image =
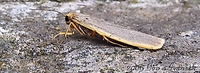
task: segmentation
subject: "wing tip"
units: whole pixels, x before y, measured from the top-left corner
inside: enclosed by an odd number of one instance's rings
[[[159,42],[160,42],[158,45],[154,46],[151,48],[149,49],[156,50],[162,48],[165,42],[165,39],[161,39],[161,37]]]

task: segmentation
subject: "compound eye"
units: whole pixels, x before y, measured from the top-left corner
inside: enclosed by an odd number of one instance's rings
[[[70,21],[69,17],[67,16],[66,15],[65,20],[66,22]]]

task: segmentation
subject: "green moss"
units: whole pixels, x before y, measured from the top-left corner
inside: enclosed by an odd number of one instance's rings
[[[4,63],[0,61],[0,66]]]
[[[5,43],[6,45],[6,42],[4,38],[2,37],[0,37],[0,44],[2,47]]]
[[[127,3],[138,3],[138,0],[131,0]]]
[[[184,4],[183,7],[188,8],[192,8],[188,2],[186,1],[184,1],[183,4]]]
[[[187,8],[191,8],[190,4],[184,4],[184,7]]]
[[[47,2],[47,0],[41,0],[41,3],[39,4],[43,4]]]
[[[102,73],[115,73],[115,70],[114,69],[105,67],[106,68],[100,69],[100,72]]]

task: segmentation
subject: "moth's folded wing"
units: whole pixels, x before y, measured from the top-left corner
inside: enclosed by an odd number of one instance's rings
[[[113,28],[108,30],[106,29],[102,30],[105,32],[106,32],[107,35],[106,36],[110,38],[129,45],[138,47],[142,48],[151,49],[158,49],[162,47],[165,42],[165,40],[161,38],[160,38],[150,35],[136,31],[132,30],[124,29],[116,27],[111,27]]]
[[[126,44],[133,46],[149,49],[158,49],[162,47],[165,42],[165,40],[164,39],[153,36],[147,34],[132,30],[128,29],[125,29],[120,26],[118,26],[113,23],[111,23],[102,19],[94,17],[90,17],[89,15],[79,14],[75,14],[74,20],[75,19],[77,19],[73,21],[76,21],[80,25],[93,31],[95,31],[101,35],[105,35],[107,37],[123,43]]]

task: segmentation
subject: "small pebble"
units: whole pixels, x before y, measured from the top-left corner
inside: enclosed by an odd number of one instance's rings
[[[196,33],[193,31],[184,31],[186,32],[182,32],[178,33],[179,36],[186,37],[190,37]]]

